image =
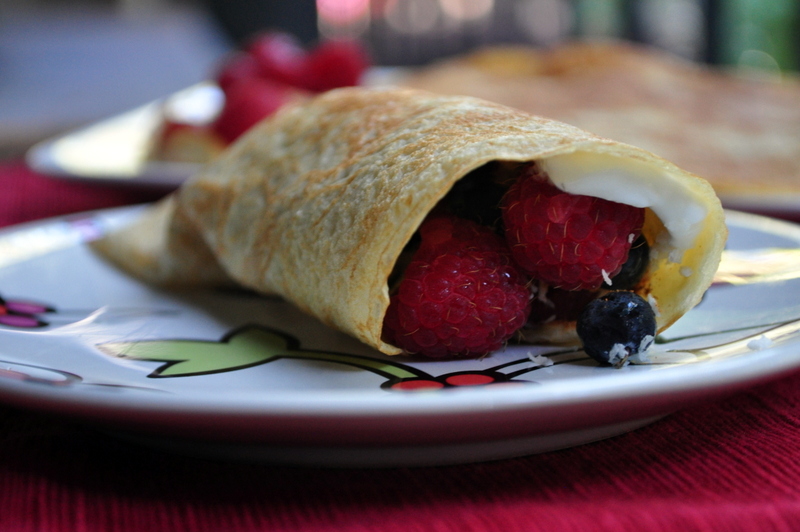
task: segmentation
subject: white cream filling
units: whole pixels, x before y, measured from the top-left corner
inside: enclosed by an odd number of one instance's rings
[[[680,262],[683,252],[692,247],[702,227],[702,223],[708,211],[686,188],[670,177],[668,172],[632,159],[625,159],[611,155],[585,152],[576,152],[542,159],[540,165],[556,186],[569,193],[592,196],[642,208],[650,208],[659,218],[669,233],[669,237],[656,244],[664,247],[658,251],[668,254],[671,261]]]

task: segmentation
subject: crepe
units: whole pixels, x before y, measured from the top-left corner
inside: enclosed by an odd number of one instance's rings
[[[573,193],[590,195],[647,208],[644,234],[652,246],[648,270],[635,290],[657,306],[659,329],[667,327],[699,301],[717,268],[726,235],[722,209],[711,187],[705,181],[644,150],[595,136],[575,127],[474,98],[443,96],[416,90],[348,88],[331,91],[301,104],[289,106],[255,127],[175,193],[130,225],[95,242],[96,249],[123,269],[147,281],[170,287],[234,282],[262,293],[280,295],[325,323],[347,333],[386,354],[399,354],[400,349],[381,340],[383,320],[390,300],[387,282],[404,248],[422,222],[457,181],[492,161],[536,161],[559,187]],[[544,324],[539,338],[574,338],[574,323]]]
[[[633,44],[576,42],[551,49],[539,49],[525,46],[488,48],[418,70],[399,82],[405,86],[441,93],[475,96],[568,123],[600,135],[647,149],[708,180],[726,205],[734,207],[775,206],[795,209],[800,188],[800,83],[795,79],[755,79],[692,63],[660,51]]]

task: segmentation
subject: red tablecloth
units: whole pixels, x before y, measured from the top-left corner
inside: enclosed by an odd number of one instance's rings
[[[132,446],[94,432],[69,420],[0,406],[0,531],[248,531],[252,530],[423,531],[737,531],[800,531],[800,373],[715,402],[694,406],[647,427],[616,438],[563,451],[490,463],[432,468],[373,470],[301,468],[202,460]],[[154,199],[158,194],[64,182],[35,175],[18,163],[0,164],[0,224],[5,225],[41,217]]]

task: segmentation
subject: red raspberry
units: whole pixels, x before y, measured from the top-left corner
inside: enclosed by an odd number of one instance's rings
[[[308,55],[305,65],[305,76],[302,86],[311,91],[321,92],[339,87],[354,86],[359,84],[362,76],[369,66],[370,60],[363,46],[355,41],[324,41]]]
[[[280,32],[267,32],[257,36],[249,45],[245,51],[256,60],[260,67],[261,76],[266,79],[296,87],[302,87],[306,69],[306,51],[302,46],[291,34]]]
[[[218,85],[222,90],[227,92],[232,85],[242,79],[249,80],[261,77],[261,67],[257,59],[252,55],[239,52],[225,59],[222,63],[215,77]]]
[[[436,358],[454,356],[479,356],[498,349],[526,322],[530,309],[530,294],[525,279],[514,265],[505,242],[492,231],[468,220],[443,216],[428,219],[420,229],[422,242],[406,270],[405,275],[391,301],[384,323],[384,339],[408,352]]]
[[[251,127],[266,117],[271,115],[290,99],[290,89],[286,86],[261,79],[243,79],[233,80],[225,92],[225,104],[219,116],[212,125],[212,129],[228,143],[232,142]]]
[[[514,258],[522,269],[536,279],[565,290],[597,290],[606,277],[611,278],[620,271],[627,258],[631,243],[640,235],[644,219],[644,209],[589,196],[569,194],[559,189],[534,165],[528,165],[507,192],[501,203],[507,240]]]

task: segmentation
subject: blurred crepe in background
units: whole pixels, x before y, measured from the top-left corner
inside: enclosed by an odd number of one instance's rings
[[[475,96],[569,123],[600,135],[647,149],[710,181],[727,206],[774,212],[783,210],[795,212],[800,208],[800,81],[791,77],[774,78],[752,77],[690,62],[664,52],[638,45],[613,42],[595,43],[574,42],[550,48],[519,46],[489,47],[416,70],[400,81],[403,85],[441,93]]]

